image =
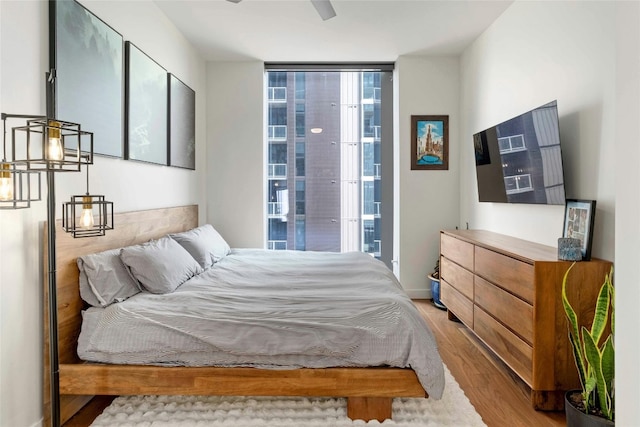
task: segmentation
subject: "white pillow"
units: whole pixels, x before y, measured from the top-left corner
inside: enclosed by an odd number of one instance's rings
[[[189,252],[194,259],[198,262],[203,269],[207,269],[224,257],[230,253],[230,247],[218,232],[209,223],[185,232],[169,235]]]
[[[119,257],[120,248],[82,256],[77,259],[77,263],[80,274],[79,281],[80,294],[83,300],[93,306],[100,307],[105,307],[113,303],[122,301],[140,292],[138,285],[129,273]]]
[[[157,294],[171,293],[187,280],[203,271],[197,261],[180,245],[169,236],[158,239],[144,244],[122,248],[120,252],[120,257],[135,279],[149,292]]]

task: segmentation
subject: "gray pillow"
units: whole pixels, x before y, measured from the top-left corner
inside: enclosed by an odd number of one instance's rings
[[[83,300],[93,306],[100,307],[105,307],[113,303],[122,301],[140,292],[140,289],[129,273],[119,257],[120,248],[82,256],[77,259],[77,263],[80,274],[79,280],[80,294]]]
[[[149,292],[157,294],[171,293],[187,280],[203,271],[197,261],[180,245],[169,236],[158,239],[144,244],[122,248],[120,252],[120,257],[135,279]]]
[[[218,232],[209,223],[185,232],[174,234],[170,234],[171,237],[189,252],[194,259],[198,262],[203,269],[207,269],[224,257],[230,252],[230,247]]]

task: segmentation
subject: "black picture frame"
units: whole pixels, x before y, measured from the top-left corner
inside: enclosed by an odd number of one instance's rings
[[[48,112],[56,118],[82,124],[82,129],[92,132],[94,136],[94,154],[121,158],[123,154],[124,105],[123,101],[124,91],[123,81],[124,45],[123,36],[75,0],[49,1],[50,68],[55,71],[54,87],[52,97],[49,101]]]
[[[125,159],[164,165],[168,165],[168,86],[167,71],[130,41],[125,41]]]
[[[196,169],[196,149],[195,126],[196,104],[196,93],[188,86],[174,75],[171,73],[168,74],[169,104],[168,110],[169,114],[168,122],[169,148],[169,165],[171,166],[194,170]]]
[[[411,170],[448,170],[448,163],[449,139],[448,135],[449,125],[449,115],[411,115]]]
[[[591,259],[591,254],[596,204],[596,200],[566,199],[563,232],[563,237],[568,238],[575,238],[581,240],[582,256],[582,260],[587,261]]]

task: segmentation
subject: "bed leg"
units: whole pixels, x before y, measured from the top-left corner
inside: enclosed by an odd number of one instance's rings
[[[382,422],[386,419],[392,419],[392,398],[388,397],[347,397],[347,415],[352,420],[360,419],[365,421],[376,420]]]

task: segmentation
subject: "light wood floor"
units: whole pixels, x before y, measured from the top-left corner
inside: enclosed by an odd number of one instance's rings
[[[551,427],[566,426],[564,412],[536,412],[531,406],[528,386],[521,380],[503,363],[496,357],[461,323],[448,320],[447,311],[436,308],[430,300],[413,301],[423,316],[431,327],[437,340],[441,357],[460,386],[488,427]]]
[[[429,300],[414,301],[423,316],[431,327],[438,342],[439,349],[444,362],[485,423],[490,427],[557,427],[566,425],[564,412],[539,412],[532,409],[527,386],[516,376],[460,323],[448,320],[446,311],[438,309]],[[97,398],[81,412],[66,423],[63,427],[87,427],[114,398],[104,396]]]

